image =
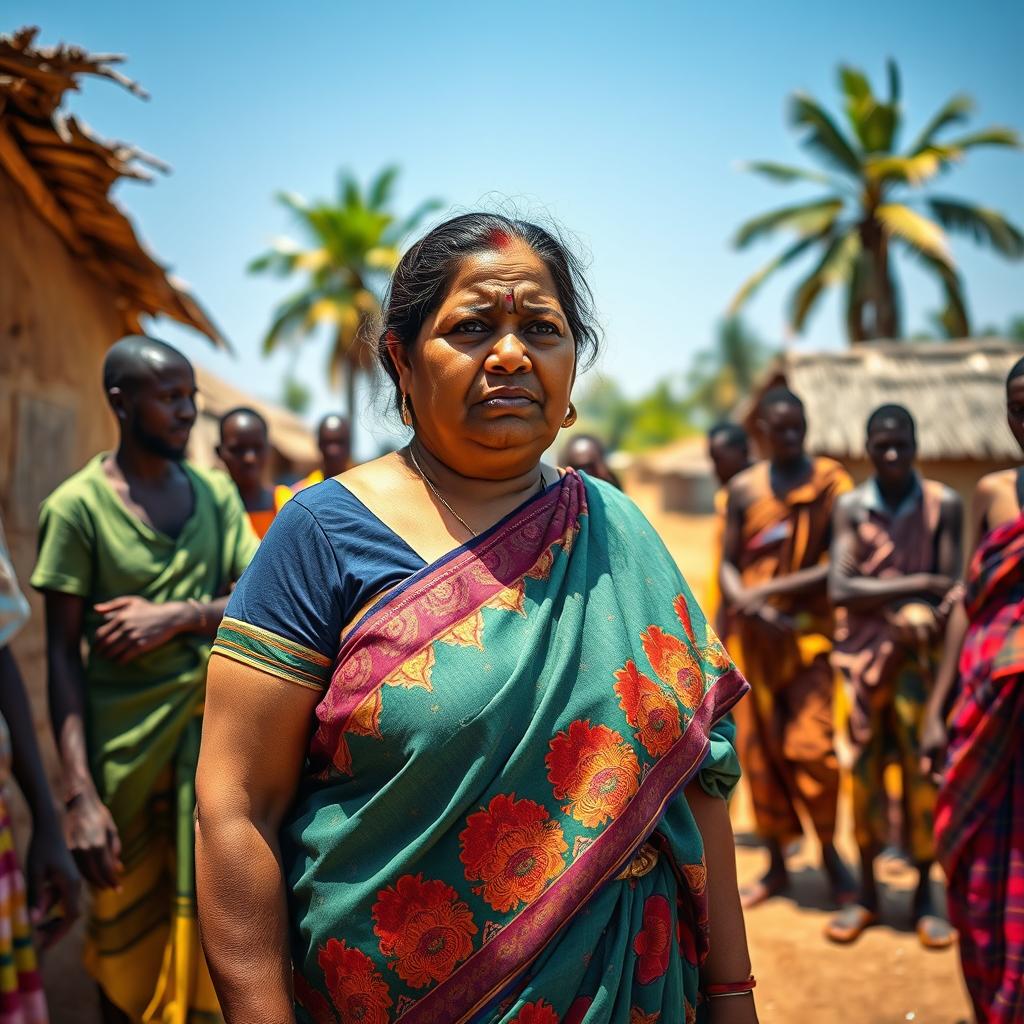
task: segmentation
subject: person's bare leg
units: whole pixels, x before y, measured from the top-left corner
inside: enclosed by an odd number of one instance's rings
[[[849,943],[855,941],[866,929],[878,921],[878,896],[877,883],[874,869],[875,857],[875,849],[866,847],[860,847],[861,881],[856,900],[845,905],[832,918],[827,925],[825,933],[830,940],[839,943]]]
[[[831,841],[822,842],[822,867],[828,877],[833,896],[838,904],[844,905],[857,898],[858,889],[852,874]]]
[[[916,932],[921,943],[926,949],[947,949],[956,940],[956,931],[944,917],[940,916],[932,898],[930,876],[931,862],[923,862],[915,865],[919,875],[919,881],[913,898],[912,911]]]
[[[788,887],[789,878],[782,846],[778,839],[767,839],[766,844],[769,854],[769,868],[765,875],[755,883],[741,889],[741,903],[744,909],[749,909],[781,893]]]

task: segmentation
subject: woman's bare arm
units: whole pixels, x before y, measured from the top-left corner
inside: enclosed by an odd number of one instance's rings
[[[197,774],[196,876],[200,926],[205,951],[226,1024],[294,1024],[285,890],[278,840],[279,825],[295,794],[320,694],[214,654],[209,667],[202,745]]]
[[[701,981],[706,984],[740,983],[751,975],[751,965],[737,883],[734,840],[726,801],[706,793],[695,781],[684,792],[703,839],[708,878],[709,915],[712,928],[709,954],[701,970]],[[752,995],[711,1000],[711,1022],[726,1024],[756,1024],[757,1016]]]

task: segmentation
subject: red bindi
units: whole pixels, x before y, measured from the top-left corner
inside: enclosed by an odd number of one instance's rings
[[[495,248],[502,249],[508,248],[511,244],[511,239],[508,233],[499,228],[493,228],[488,235],[488,243]]]
[[[510,313],[515,311],[515,300],[513,291],[509,290],[503,297],[506,312]]]

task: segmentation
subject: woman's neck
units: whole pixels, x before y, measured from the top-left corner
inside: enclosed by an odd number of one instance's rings
[[[539,461],[525,471],[502,479],[492,479],[463,475],[449,466],[414,437],[409,446],[412,457],[409,461],[414,472],[421,472],[455,507],[481,507],[507,505],[516,505],[538,491],[543,485],[542,467]]]

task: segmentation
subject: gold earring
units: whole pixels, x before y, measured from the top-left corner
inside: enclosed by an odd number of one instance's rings
[[[401,394],[400,413],[402,422],[407,426],[412,426],[412,418],[408,403],[408,399],[407,394],[403,391]]]
[[[564,428],[568,428],[575,424],[578,416],[577,411],[573,403],[570,401],[565,419],[563,420],[562,427]]]

